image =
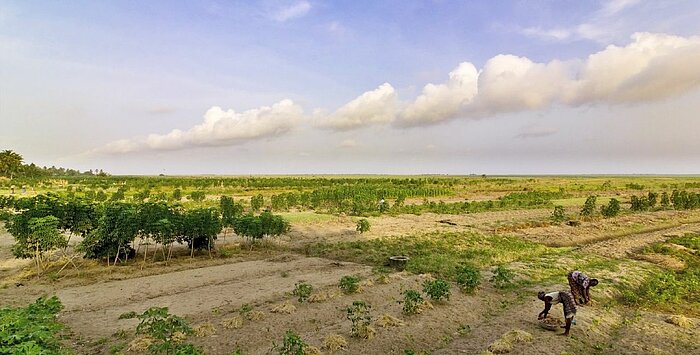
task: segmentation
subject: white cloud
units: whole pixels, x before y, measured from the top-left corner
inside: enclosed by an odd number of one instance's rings
[[[632,36],[632,43],[622,47],[612,45],[582,60],[561,61],[555,60],[545,63],[536,63],[527,58],[510,55],[499,55],[489,59],[476,78],[476,90],[470,85],[458,86],[453,84],[453,74],[446,84],[439,85],[429,84],[421,95],[399,115],[399,125],[424,125],[437,123],[458,117],[467,118],[479,118],[494,114],[547,108],[555,104],[573,106],[601,103],[616,104],[652,101],[686,93],[700,85],[700,37],[682,37],[663,34],[637,33]],[[459,68],[469,67],[470,63],[461,63]]]
[[[611,16],[616,14],[629,7],[636,5],[640,0],[610,0],[603,6],[599,12],[601,16]]]
[[[409,125],[414,122],[435,122],[450,118],[454,118],[460,111],[463,106],[471,102],[477,92],[477,85],[478,73],[473,64],[466,62],[460,64],[455,70],[449,73],[449,80],[444,84],[429,84],[424,87],[422,93],[414,102],[410,104],[401,112],[400,121],[402,124]]]
[[[281,9],[276,12],[273,16],[275,20],[280,22],[284,22],[291,19],[298,18],[305,16],[311,9],[311,4],[307,1],[301,1],[295,4]]]
[[[338,109],[330,115],[325,115],[320,111],[316,111],[316,115],[320,120],[317,126],[338,130],[349,130],[361,128],[369,125],[380,124],[385,124],[393,121],[396,115],[398,101],[396,92],[390,84],[384,83],[374,90],[366,92]]]
[[[227,146],[239,144],[247,141],[282,135],[295,127],[302,118],[303,110],[300,106],[289,100],[283,100],[271,106],[266,106],[242,112],[236,112],[231,109],[226,111],[216,106],[211,108],[205,113],[203,122],[185,131],[174,129],[166,134],[150,134],[146,138],[124,139],[113,142],[97,150],[97,152],[116,153],[124,153],[148,150],[175,150],[196,147],[219,146]]]

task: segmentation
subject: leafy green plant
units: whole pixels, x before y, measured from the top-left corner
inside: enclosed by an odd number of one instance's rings
[[[607,218],[617,216],[620,210],[620,203],[617,199],[613,198],[609,201],[608,205],[601,206],[601,214],[605,217]]]
[[[402,301],[399,301],[399,303],[403,303],[403,307],[402,310],[404,314],[415,314],[419,312],[420,306],[424,304],[424,300],[420,293],[415,290],[410,289],[402,292],[402,294],[404,297]]]
[[[302,281],[295,283],[295,288],[292,292],[292,294],[298,298],[298,302],[302,303],[306,301],[310,296],[313,290],[313,286],[308,283]]]
[[[580,212],[581,216],[590,217],[591,217],[595,214],[596,210],[596,203],[597,197],[595,196],[589,196],[586,200]]]
[[[357,224],[356,225],[356,231],[363,235],[364,232],[368,232],[370,229],[370,224],[368,220],[363,218],[363,219],[358,220]]]
[[[346,308],[346,318],[352,322],[351,331],[351,336],[358,337],[368,338],[368,334],[373,333],[370,327],[371,319],[370,310],[371,312],[371,305],[363,301],[354,301],[351,306]]]
[[[360,278],[356,276],[354,276],[346,275],[341,278],[339,284],[339,288],[346,294],[350,294],[354,293],[358,290]]]
[[[555,205],[552,213],[551,217],[550,217],[552,221],[558,223],[562,222],[566,219],[566,215],[564,207],[560,205]]]
[[[427,294],[432,300],[436,300],[449,299],[450,295],[450,286],[448,282],[442,279],[437,279],[433,280],[426,280],[423,284],[423,292]]]
[[[126,318],[137,318],[140,322],[136,329],[136,334],[149,336],[156,341],[149,346],[148,350],[153,354],[201,354],[202,350],[190,344],[181,344],[180,341],[184,336],[192,334],[193,330],[189,325],[186,320],[178,316],[170,314],[167,307],[151,307],[139,315],[134,312],[129,312],[121,315],[119,319]]]
[[[457,268],[456,274],[455,278],[457,283],[462,291],[468,294],[472,294],[477,288],[480,284],[481,280],[481,275],[480,271],[476,267],[469,265],[465,265]]]
[[[505,288],[512,285],[513,279],[515,275],[513,272],[502,265],[498,265],[494,270],[493,275],[490,280],[494,285],[495,287],[500,288]]]
[[[304,355],[306,349],[308,345],[297,333],[292,330],[287,330],[284,337],[281,345],[273,344],[273,350],[277,352],[280,355]]]
[[[0,308],[0,354],[59,354],[60,342],[57,334],[64,326],[56,321],[57,313],[64,307],[56,296],[48,299],[40,298],[28,306],[21,308]]]

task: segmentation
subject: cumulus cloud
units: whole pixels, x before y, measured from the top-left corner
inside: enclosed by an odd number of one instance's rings
[[[475,78],[476,88],[471,85],[454,85],[452,74],[456,72],[467,72],[458,69],[469,67],[470,63],[463,63],[451,74],[450,79],[445,85],[427,84],[424,92],[399,115],[398,125],[423,125],[437,123],[458,117],[467,118],[479,118],[494,114],[546,108],[555,105],[577,106],[597,103],[616,104],[652,101],[686,93],[700,85],[700,37],[682,37],[664,34],[637,33],[632,36],[632,42],[625,46],[610,46],[582,60],[561,61],[555,60],[545,63],[536,63],[527,58],[510,55],[498,55],[489,60]]]
[[[305,16],[311,9],[311,4],[307,1],[301,1],[295,4],[278,10],[273,16],[276,21],[283,22],[287,21],[291,19],[298,18]]]
[[[217,106],[211,108],[205,113],[203,122],[187,130],[174,129],[166,134],[151,134],[144,138],[124,139],[112,142],[99,149],[98,152],[115,153],[124,153],[148,150],[175,150],[196,147],[219,146],[227,146],[239,144],[247,141],[282,135],[297,126],[303,116],[303,109],[291,100],[283,100],[271,106],[266,106],[242,112],[237,112],[231,109],[225,111]]]
[[[460,64],[456,69],[449,73],[449,80],[444,84],[429,84],[424,87],[421,95],[413,102],[408,105],[401,113],[401,122],[409,125],[414,122],[435,122],[455,117],[464,105],[469,104],[477,93],[477,85],[478,73],[473,64],[466,62]]]
[[[393,87],[388,83],[384,83],[374,90],[366,92],[338,109],[329,115],[324,115],[318,111],[316,115],[320,120],[317,126],[341,131],[361,128],[369,125],[389,123],[394,120],[397,111],[398,99],[397,94]]]

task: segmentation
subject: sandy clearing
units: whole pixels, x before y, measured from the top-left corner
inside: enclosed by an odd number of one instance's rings
[[[88,336],[107,336],[122,328],[129,328],[135,325],[135,320],[117,320],[120,314],[131,311],[140,312],[152,306],[168,307],[171,313],[183,316],[195,316],[201,314],[209,314],[212,309],[224,306],[238,306],[248,303],[277,299],[293,289],[296,281],[303,280],[319,287],[336,283],[343,275],[354,274],[366,275],[372,271],[370,267],[348,263],[339,263],[317,258],[305,258],[290,256],[282,261],[251,261],[175,272],[126,280],[108,282],[60,290],[56,293],[66,307],[60,316],[73,330]]]

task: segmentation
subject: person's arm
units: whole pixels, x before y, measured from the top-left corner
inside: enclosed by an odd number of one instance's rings
[[[538,319],[541,319],[546,318],[548,313],[551,308],[551,302],[552,298],[548,296],[544,299],[545,306],[544,310],[538,315]]]
[[[590,302],[591,298],[590,297],[590,290],[589,292],[590,286],[585,288],[584,297],[585,304],[586,303]]]

